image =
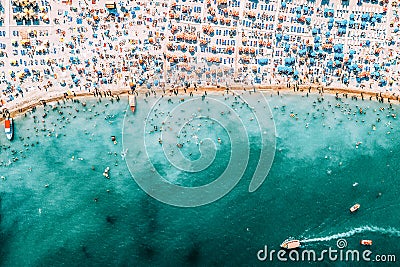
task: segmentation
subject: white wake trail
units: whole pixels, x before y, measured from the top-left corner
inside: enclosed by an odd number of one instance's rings
[[[366,232],[380,233],[386,235],[397,237],[400,237],[400,230],[391,227],[389,228],[385,228],[374,226],[362,226],[350,230],[346,232],[340,233],[335,234],[327,236],[314,238],[307,238],[303,240],[301,240],[302,243],[319,242],[328,241],[336,239],[344,238],[353,236],[354,235]]]

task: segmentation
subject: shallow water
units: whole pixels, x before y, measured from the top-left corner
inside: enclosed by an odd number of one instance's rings
[[[11,144],[1,134],[0,172],[5,179],[0,180],[1,197],[0,214],[0,265],[4,266],[91,265],[175,266],[180,265],[280,265],[279,262],[259,262],[256,253],[266,245],[271,249],[279,249],[279,244],[290,235],[303,240],[305,248],[320,251],[330,246],[335,248],[337,238],[346,238],[349,249],[364,249],[359,246],[359,239],[371,239],[375,242],[371,249],[374,254],[397,254],[400,258],[400,246],[397,241],[400,236],[400,212],[398,198],[400,184],[397,164],[400,159],[399,146],[399,121],[389,114],[397,114],[399,107],[367,101],[345,99],[339,100],[326,95],[323,101],[313,94],[309,97],[296,95],[272,96],[265,94],[271,108],[276,128],[276,152],[273,164],[267,178],[257,191],[249,193],[248,188],[260,154],[260,134],[250,109],[237,99],[211,95],[195,103],[199,114],[183,114],[178,104],[189,103],[189,96],[182,102],[177,98],[161,102],[156,98],[138,99],[138,110],[134,115],[127,111],[127,99],[123,98],[118,102],[86,100],[87,106],[72,102],[62,103],[54,110],[47,106],[47,116],[42,123],[43,107],[38,107],[37,112],[15,119],[15,139]],[[132,178],[132,174],[144,179],[154,173],[175,184],[185,186],[200,186],[211,182],[228,168],[231,148],[229,127],[241,127],[232,120],[233,113],[239,114],[244,124],[250,145],[248,164],[243,177],[232,191],[220,199],[208,205],[192,208],[180,208],[161,203],[146,194]],[[180,153],[192,161],[201,158],[200,142],[206,138],[214,141],[216,156],[208,168],[197,172],[182,171],[186,166],[179,166],[179,159],[176,149],[176,143],[183,143]],[[165,121],[165,132],[169,126],[174,133],[184,125],[183,118],[193,118],[176,140],[159,144],[161,122]],[[182,121],[167,122],[164,118],[175,107]],[[209,118],[196,116],[210,109],[220,114],[215,122]],[[232,114],[220,113],[224,108],[212,102],[212,98],[225,102],[232,110]],[[357,214],[350,214],[349,209],[355,202],[362,205]],[[103,170],[110,166],[110,180],[103,177]],[[160,104],[153,113],[147,113],[155,102]],[[144,128],[148,134],[133,140]],[[147,152],[138,147],[145,140]],[[149,170],[145,164],[148,157],[152,165]],[[213,147],[204,146],[204,152],[211,152]],[[111,141],[111,135],[116,135],[117,145]],[[329,262],[337,266],[343,266],[344,262]],[[178,159],[173,165],[167,158]],[[360,115],[359,106],[367,113]],[[215,142],[220,137],[221,143]]]

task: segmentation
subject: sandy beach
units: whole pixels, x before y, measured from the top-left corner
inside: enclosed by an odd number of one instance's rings
[[[172,96],[176,90],[178,95],[190,95],[190,93],[197,95],[204,95],[205,91],[209,93],[247,91],[255,90],[264,92],[269,91],[274,94],[298,94],[305,95],[308,93],[324,95],[325,94],[336,95],[341,98],[343,97],[350,98],[355,97],[361,100],[363,97],[365,101],[379,101],[389,103],[399,103],[399,96],[393,93],[393,94],[378,92],[365,91],[357,89],[341,88],[325,88],[321,86],[306,86],[304,85],[296,87],[292,86],[290,88],[277,85],[275,86],[253,86],[238,85],[227,88],[222,86],[210,86],[198,88],[191,87],[185,88],[181,88],[157,89],[150,91],[146,88],[139,88],[134,91],[139,96],[145,97],[149,94],[157,94],[167,96]],[[24,114],[37,106],[43,105],[43,103],[50,104],[58,101],[67,100],[73,100],[83,98],[100,98],[100,97],[88,92],[79,92],[67,94],[67,93],[56,92],[52,93],[31,95],[29,98],[18,99],[22,101],[11,102],[5,107],[13,118]],[[118,89],[110,91],[111,95],[104,96],[105,91],[100,91],[103,95],[101,97],[112,98],[119,96],[125,96],[132,93],[132,91],[128,89]],[[5,120],[3,115],[0,120],[1,121]]]
[[[50,2],[46,1],[13,1],[2,5],[3,26],[0,35],[9,38],[0,44],[0,83],[3,87],[0,107],[15,116],[44,102],[52,102],[65,98],[89,97],[96,91],[120,95],[136,90],[140,95],[179,89],[179,94],[192,92],[200,95],[206,91],[241,90],[269,90],[296,93],[326,93],[381,101],[398,100],[399,90],[399,24],[398,3],[392,0],[380,3],[373,1],[350,0],[348,6],[340,1],[329,3],[320,0],[313,2],[272,0],[267,3],[246,1],[207,0],[203,1],[192,0],[171,2],[145,1],[114,2],[98,1],[87,2],[77,1]]]

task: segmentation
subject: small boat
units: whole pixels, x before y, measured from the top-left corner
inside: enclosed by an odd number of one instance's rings
[[[358,210],[360,208],[360,204],[357,203],[350,208],[350,212],[354,212]]]
[[[129,95],[128,97],[130,108],[133,113],[135,112],[136,104],[136,96],[134,95]]]
[[[301,245],[301,244],[299,240],[287,239],[280,245],[280,246],[285,249],[295,249],[300,247]]]
[[[5,120],[5,133],[8,140],[12,140],[13,138],[14,131],[13,126],[13,119],[9,117]]]
[[[108,167],[107,166],[103,173],[103,177],[104,175],[108,180],[109,178],[109,172],[110,168]]]
[[[372,240],[361,240],[360,243],[361,245],[370,246],[372,245]]]

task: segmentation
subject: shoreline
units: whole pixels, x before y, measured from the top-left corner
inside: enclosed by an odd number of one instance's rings
[[[289,88],[285,86],[277,85],[271,85],[263,86],[257,85],[253,86],[245,85],[235,85],[228,88],[225,86],[204,86],[196,88],[192,87],[188,88],[184,94],[189,95],[191,92],[195,95],[203,94],[205,92],[225,92],[229,89],[229,92],[236,91],[248,91],[252,90],[265,91],[270,91],[279,94],[279,92],[293,94],[313,94],[317,93],[322,95],[327,94],[335,96],[335,95],[358,98],[362,97],[366,100],[375,101],[379,101],[390,104],[390,101],[400,101],[399,96],[394,93],[375,91],[369,91],[347,88],[338,88],[318,86],[302,85],[298,86],[297,90],[292,86]],[[94,92],[75,92],[71,95],[65,96],[66,92],[51,92],[55,94],[44,95],[33,95],[25,99],[23,98],[19,101],[13,102],[7,107],[8,103],[3,106],[2,111],[7,110],[12,118],[20,116],[38,106],[43,105],[43,101],[47,104],[63,100],[71,100],[88,97],[97,98],[94,94]],[[117,89],[115,90],[97,90],[102,93],[111,92],[111,94],[103,97],[112,97],[129,95],[131,91],[130,89]],[[152,90],[142,87],[135,90],[139,95],[143,95],[154,92],[164,94],[164,90],[160,89]],[[165,95],[172,96],[174,95],[174,90],[178,90],[178,95],[182,95],[184,88],[170,88],[165,89]],[[0,122],[4,121],[4,113],[0,118]]]

